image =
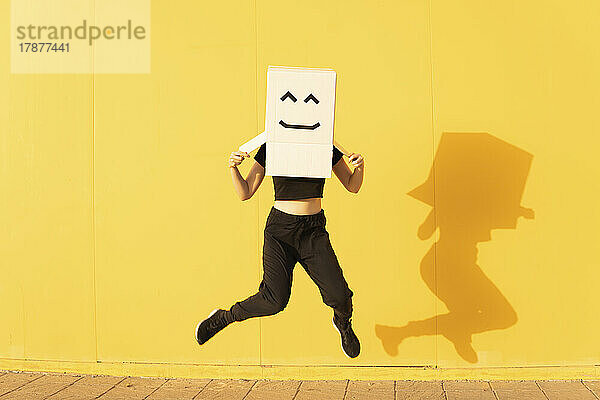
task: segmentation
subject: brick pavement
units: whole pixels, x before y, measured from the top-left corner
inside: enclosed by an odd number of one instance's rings
[[[176,400],[309,400],[517,400],[600,400],[600,381],[596,380],[463,381],[305,381],[182,379],[128,377],[0,371],[0,400],[16,399],[25,400],[89,400],[93,399],[110,400]]]

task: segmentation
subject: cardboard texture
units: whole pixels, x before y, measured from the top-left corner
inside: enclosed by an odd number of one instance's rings
[[[267,73],[267,93],[265,127],[267,134],[266,161],[266,175],[327,178],[331,177],[331,165],[333,142],[336,73],[332,70],[324,69],[269,67]]]
[[[336,72],[328,69],[279,67],[268,67],[267,76],[267,95],[265,131],[239,147],[239,150],[250,153],[266,142],[266,176],[286,176],[327,178],[331,177],[331,163],[333,147],[333,138]]]
[[[267,96],[265,126],[265,131],[239,147],[239,150],[250,153],[266,142],[266,176],[276,176],[331,178],[331,163],[333,147],[333,137],[336,75],[335,71],[328,69],[284,67],[268,67],[267,76]],[[341,150],[346,156],[349,152]]]
[[[266,142],[266,136],[267,138],[266,132],[262,132],[262,133],[256,136],[250,140],[246,142],[239,147],[239,150],[243,152],[250,153],[255,150],[259,148],[262,144]]]

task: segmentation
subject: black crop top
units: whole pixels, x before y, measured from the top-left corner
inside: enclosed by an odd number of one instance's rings
[[[287,177],[277,176],[273,176],[273,181],[275,196],[275,200],[295,200],[311,198],[323,198],[323,190],[326,178]],[[265,167],[266,155],[266,144],[262,144],[254,158],[261,166]],[[332,167],[342,158],[343,154],[334,146],[333,148]]]

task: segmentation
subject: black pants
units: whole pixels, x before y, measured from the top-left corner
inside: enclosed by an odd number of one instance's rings
[[[300,263],[318,287],[325,304],[333,308],[335,315],[343,320],[349,319],[352,313],[352,292],[348,286],[330,242],[328,233],[325,228],[326,220],[323,210],[314,215],[293,215],[272,208],[267,220],[264,235],[263,260],[263,278],[258,292],[245,300],[234,304],[229,313],[230,320],[241,321],[249,318],[276,314],[286,308],[291,292],[293,271],[296,261]]]

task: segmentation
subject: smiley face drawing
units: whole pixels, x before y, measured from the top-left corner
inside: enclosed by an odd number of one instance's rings
[[[267,73],[267,98],[265,123],[266,141],[266,175],[327,178],[331,177],[331,163],[333,144],[336,79],[336,72],[329,69],[278,67],[269,67]]]
[[[317,122],[313,125],[309,125],[289,124],[280,119],[279,124],[285,128],[294,129],[300,129],[313,130],[319,127],[321,123]],[[295,96],[288,91],[279,99],[282,101],[289,99],[295,103],[297,100]],[[312,100],[315,104],[319,104],[319,100],[311,93],[304,100],[305,104]]]

